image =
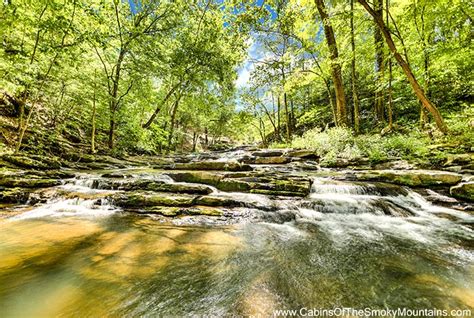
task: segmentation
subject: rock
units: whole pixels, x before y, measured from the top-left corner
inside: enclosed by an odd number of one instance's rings
[[[5,189],[0,189],[0,203],[15,203],[19,204],[26,203],[28,200],[30,193],[30,191],[22,188],[3,188]]]
[[[12,164],[18,167],[30,169],[56,169],[60,167],[60,165],[56,163],[52,164],[53,161],[49,162],[44,162],[30,158],[31,157],[20,155],[3,155],[2,158],[3,160]]]
[[[218,216],[222,216],[224,212],[220,209],[209,207],[205,207],[201,206],[197,207],[189,207],[185,208],[181,207],[165,207],[159,206],[157,207],[153,207],[145,210],[148,213],[155,213],[171,217],[186,215],[197,215]]]
[[[450,188],[450,194],[455,197],[461,199],[467,200],[470,201],[474,201],[474,182],[470,181],[468,182],[464,182]]]
[[[197,162],[181,163],[177,163],[170,165],[158,166],[157,169],[163,169],[161,168],[176,170],[202,170],[231,171],[250,171],[253,169],[249,165],[236,162],[214,161],[201,161]]]
[[[188,172],[169,172],[165,174],[171,177],[174,181],[179,182],[200,183],[214,186],[218,185],[223,176],[216,173],[207,172],[203,171],[190,171]]]
[[[0,186],[11,188],[19,187],[24,188],[42,188],[56,186],[61,184],[61,180],[51,179],[39,179],[31,177],[25,176],[21,178],[4,178],[0,179]]]
[[[284,150],[274,149],[268,149],[264,150],[256,151],[252,152],[252,156],[259,157],[278,157],[283,155],[284,154]]]
[[[214,190],[208,186],[197,184],[168,183],[162,181],[145,179],[131,179],[127,180],[109,179],[103,179],[101,180],[97,180],[96,188],[103,189],[123,190],[127,191],[142,190],[160,192],[185,193],[190,194],[208,194]]]
[[[387,170],[391,169],[398,170],[410,170],[415,169],[414,165],[405,160],[397,160],[393,161],[389,161],[377,164],[374,167],[375,170]]]
[[[371,171],[358,171],[349,176],[355,177],[356,180],[367,181],[379,181],[392,183],[409,186],[418,187],[441,186],[449,186],[454,185],[460,182],[462,178],[460,174],[442,171],[418,170],[375,170]]]
[[[319,157],[315,151],[303,149],[298,149],[294,150],[290,150],[285,154],[290,157],[291,157],[307,159],[318,159]]]
[[[173,172],[167,174],[174,180],[180,182],[184,182],[201,183],[211,185],[222,191],[235,192],[249,192],[288,196],[306,196],[310,191],[311,183],[310,179],[304,178],[289,178],[281,175],[277,175],[270,177],[265,177],[265,174],[254,174],[254,176],[248,175],[244,177],[226,177],[222,175],[204,172],[189,172],[177,173]],[[252,190],[267,190],[260,192]]]
[[[254,163],[257,164],[285,164],[290,162],[291,160],[291,158],[287,157],[256,157]]]
[[[195,204],[199,205],[208,206],[233,207],[237,207],[244,206],[244,204],[243,203],[233,199],[225,197],[216,196],[208,195],[209,196],[204,196],[196,198],[195,203]]]
[[[149,192],[140,192],[136,191],[138,192],[122,193],[112,196],[113,202],[118,206],[128,208],[141,208],[155,206],[182,207],[187,207],[192,206],[194,201],[196,197],[187,195],[178,195],[160,194]]]
[[[448,155],[446,162],[445,161],[444,166],[472,165],[474,162],[474,154],[470,153],[467,153],[463,154],[452,154]]]
[[[111,172],[113,173],[108,173],[102,174],[102,177],[107,178],[126,178],[126,175],[125,175],[121,173],[117,173]]]

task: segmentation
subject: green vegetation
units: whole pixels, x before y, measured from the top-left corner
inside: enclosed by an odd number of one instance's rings
[[[230,143],[258,143],[262,146],[312,148],[327,162],[368,157],[373,163],[395,158],[415,160],[427,165],[445,162],[453,154],[473,152],[473,93],[472,8],[467,1],[429,0],[376,0],[369,4],[364,0],[338,1],[334,0],[210,1],[154,1],[42,0],[38,1],[6,0],[0,6],[0,123],[0,152],[24,152],[50,154],[71,158],[72,153],[150,154],[207,149],[220,149]]]

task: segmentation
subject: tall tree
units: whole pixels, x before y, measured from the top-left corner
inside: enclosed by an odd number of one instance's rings
[[[354,0],[351,0],[351,13],[350,17],[351,37],[351,82],[353,105],[353,117],[354,129],[356,133],[360,133],[360,111],[358,94],[357,89],[357,83],[356,60],[355,43],[354,20]]]
[[[335,90],[336,100],[336,108],[337,112],[336,116],[337,120],[336,124],[339,126],[347,126],[346,104],[343,81],[342,76],[341,65],[338,59],[339,57],[335,34],[325,5],[324,0],[315,0],[316,6],[323,24],[324,31],[330,54],[331,66],[331,72]]]
[[[374,22],[375,26],[374,34],[375,52],[375,113],[377,121],[380,122],[384,121],[384,73],[385,69],[384,60],[384,42],[382,33],[376,22]],[[374,0],[374,12],[378,20],[383,19],[383,0]]]
[[[383,20],[376,13],[372,7],[368,4],[366,0],[357,0],[375,20],[382,33],[389,48],[392,53],[405,74],[417,97],[426,109],[430,112],[434,119],[439,130],[444,133],[448,133],[448,129],[437,107],[429,100],[404,57],[399,53],[391,35],[390,31]]]

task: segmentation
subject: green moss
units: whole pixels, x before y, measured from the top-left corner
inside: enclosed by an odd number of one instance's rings
[[[457,198],[466,200],[474,202],[474,182],[465,182],[458,185],[451,187],[450,191],[451,195]]]

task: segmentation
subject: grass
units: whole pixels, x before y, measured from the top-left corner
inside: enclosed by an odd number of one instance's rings
[[[413,129],[406,133],[394,133],[383,136],[379,134],[370,134],[354,135],[350,129],[342,128],[333,128],[322,131],[318,128],[306,131],[302,136],[294,138],[290,144],[272,144],[274,148],[288,147],[308,149],[314,150],[321,158],[322,162],[330,162],[339,159],[357,160],[363,158],[367,158],[373,163],[383,162],[391,159],[400,158],[426,166],[435,166],[443,164],[450,155],[472,151],[474,144],[473,130],[469,121],[461,121],[457,118],[447,122],[451,129],[450,135],[444,136],[424,133],[417,129]]]

